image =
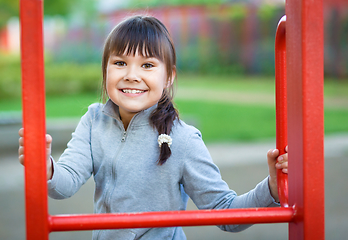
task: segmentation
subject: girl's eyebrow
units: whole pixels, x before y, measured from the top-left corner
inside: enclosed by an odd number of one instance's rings
[[[131,54],[127,55],[128,54],[119,54],[111,53],[109,58],[127,58],[134,55]],[[161,60],[153,56],[151,57],[141,55],[141,59],[142,57],[144,61],[156,61],[161,62]]]
[[[160,63],[160,59],[159,59],[155,57],[148,57],[144,56],[143,58],[149,61],[150,60],[155,61],[159,61]]]
[[[126,55],[121,54],[117,54],[111,53],[110,55],[110,59],[112,57],[123,57]]]

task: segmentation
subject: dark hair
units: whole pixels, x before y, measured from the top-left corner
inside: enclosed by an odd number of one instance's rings
[[[102,60],[102,66],[103,80],[102,87],[103,89],[102,96],[104,102],[107,96],[106,87],[106,70],[110,55],[112,54],[119,55],[125,54],[129,55],[131,54],[135,55],[136,51],[140,49],[139,53],[146,57],[155,57],[162,61],[166,67],[168,81],[171,81],[176,65],[176,57],[174,45],[169,33],[165,26],[156,18],[149,16],[135,16],[125,20],[117,25],[110,33],[106,40]],[[170,134],[175,119],[179,118],[178,113],[172,102],[173,96],[173,84],[169,84],[167,88],[163,90],[162,96],[158,103],[157,107],[152,113],[150,117],[150,124],[157,130],[159,134]],[[167,143],[163,143],[160,149],[160,155],[157,163],[160,165],[164,164],[171,154],[171,151]]]

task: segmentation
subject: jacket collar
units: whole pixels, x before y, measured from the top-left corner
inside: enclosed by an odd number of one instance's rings
[[[121,122],[119,110],[119,106],[117,105],[109,99],[105,104],[103,107],[102,112],[106,115],[115,119]],[[156,103],[155,105],[147,109],[141,111],[134,116],[132,120],[133,123],[138,125],[139,124],[149,123],[149,118],[154,109],[158,108]]]

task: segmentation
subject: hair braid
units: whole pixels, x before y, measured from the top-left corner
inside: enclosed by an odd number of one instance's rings
[[[169,135],[171,131],[175,119],[179,118],[178,113],[173,104],[170,97],[169,96],[165,90],[164,92],[161,99],[158,103],[157,107],[152,113],[150,117],[150,121],[153,127],[157,130],[159,134],[165,134]],[[159,159],[158,160],[158,164],[162,166],[171,155],[171,152],[170,148],[167,143],[163,143],[161,146]]]

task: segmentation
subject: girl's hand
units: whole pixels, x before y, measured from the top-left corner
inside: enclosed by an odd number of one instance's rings
[[[46,153],[47,171],[47,180],[51,179],[53,174],[53,172],[52,161],[50,157],[51,153],[51,149],[52,137],[48,134],[46,134]],[[19,157],[19,161],[23,166],[25,165],[24,148],[24,128],[21,128],[19,131],[19,137],[20,135],[19,142],[19,147],[18,151]]]
[[[278,202],[279,200],[278,196],[277,183],[277,169],[281,169],[283,173],[288,173],[288,146],[286,146],[285,151],[286,153],[280,156],[279,155],[279,150],[277,149],[272,149],[267,152],[268,165],[269,169],[269,184],[272,197]]]

